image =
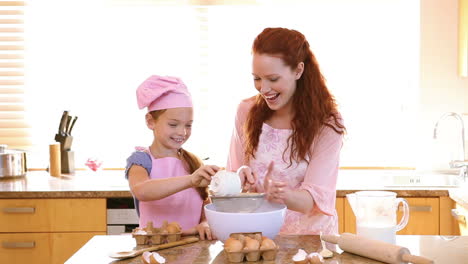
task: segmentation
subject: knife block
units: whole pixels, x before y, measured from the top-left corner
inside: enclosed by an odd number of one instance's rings
[[[61,144],[61,150],[70,150],[73,141],[73,137],[71,136],[67,136],[60,134],[56,134],[55,137],[55,141],[60,142]]]
[[[74,159],[74,153],[75,152],[71,151],[71,146],[73,141],[73,137],[61,134],[56,134],[55,137],[55,141],[60,142],[61,164],[61,172],[64,173],[73,173],[75,172]]]
[[[75,172],[74,159],[74,151],[68,150],[62,150],[61,153],[61,172],[64,173],[73,173]]]

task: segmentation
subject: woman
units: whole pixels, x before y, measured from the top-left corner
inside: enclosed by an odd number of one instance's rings
[[[325,234],[338,233],[337,215],[335,210],[336,184],[339,166],[339,158],[345,128],[334,98],[328,90],[316,60],[304,35],[297,31],[283,28],[266,28],[258,35],[253,44],[252,71],[255,87],[260,94],[242,101],[238,108],[228,161],[227,169],[233,171],[237,170],[243,179],[252,184],[250,190],[267,193],[267,198],[271,201],[285,204],[288,208],[283,226],[280,232],[284,234],[317,234],[321,231]]]

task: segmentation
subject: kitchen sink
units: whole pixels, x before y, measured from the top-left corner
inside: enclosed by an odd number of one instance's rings
[[[440,187],[444,188],[459,187],[462,181],[459,175],[451,174],[426,173],[422,172],[414,172],[414,173],[398,175],[388,175],[385,177],[384,186],[387,187],[409,187],[407,186],[416,187],[430,187],[435,188]]]

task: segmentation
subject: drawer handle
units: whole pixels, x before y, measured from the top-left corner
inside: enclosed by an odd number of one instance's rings
[[[452,209],[451,212],[452,216],[456,218],[457,220],[458,221],[463,223],[466,224],[466,219],[465,215],[461,214],[458,209]]]
[[[426,206],[409,206],[410,212],[432,212],[432,206],[428,205]],[[399,206],[399,211],[403,211],[403,210],[402,206]]]
[[[3,242],[2,244],[4,248],[33,248],[35,247],[35,243],[34,241],[32,242]]]
[[[14,207],[12,208],[3,208],[3,212],[6,213],[35,213],[35,208],[33,207]]]
[[[417,212],[432,212],[432,206],[410,206],[410,211]]]

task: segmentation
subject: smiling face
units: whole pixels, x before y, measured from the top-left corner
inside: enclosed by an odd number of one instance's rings
[[[153,130],[154,136],[154,143],[157,146],[159,155],[169,156],[177,153],[177,152],[188,139],[191,134],[191,129],[193,121],[193,109],[190,107],[185,107],[183,108],[174,108],[165,110],[156,120],[149,113],[147,116],[148,127]]]
[[[301,62],[295,70],[285,64],[283,60],[279,57],[266,54],[261,54],[255,53],[253,56],[253,61],[252,65],[254,81],[255,86],[265,100],[270,109],[277,111],[290,111],[292,102],[292,98],[296,89],[296,81],[300,78],[303,71],[303,63]]]

